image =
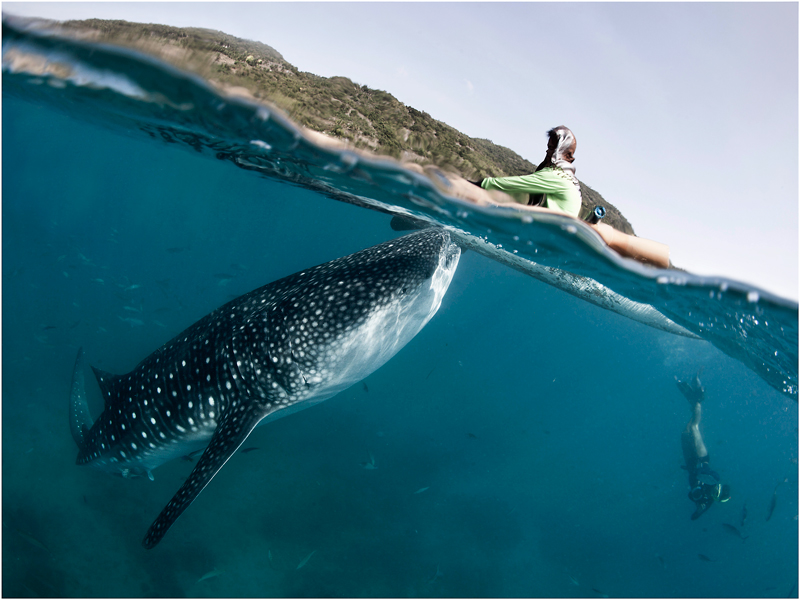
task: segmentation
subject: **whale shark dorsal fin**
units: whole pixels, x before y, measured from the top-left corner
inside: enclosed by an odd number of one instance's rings
[[[150,527],[142,543],[145,548],[150,549],[157,545],[172,525],[182,513],[195,499],[227,461],[238,449],[256,426],[269,412],[258,406],[245,407],[234,403],[220,420],[208,446],[188,478]]]
[[[104,401],[104,405],[107,409],[116,396],[117,383],[121,379],[120,376],[109,373],[92,366],[92,369],[94,373],[101,391]]]

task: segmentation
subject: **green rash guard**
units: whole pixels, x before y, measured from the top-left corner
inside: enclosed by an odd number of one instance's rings
[[[581,208],[581,197],[579,189],[568,174],[558,167],[548,167],[529,175],[509,177],[489,178],[482,179],[481,187],[487,190],[498,190],[510,194],[518,203],[527,204],[528,200],[527,194],[545,194],[545,206],[549,209],[567,214],[577,218]]]

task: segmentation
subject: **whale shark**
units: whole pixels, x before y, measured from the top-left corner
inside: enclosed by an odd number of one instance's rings
[[[70,430],[79,450],[76,463],[127,477],[152,476],[151,470],[172,459],[205,447],[192,472],[152,524],[142,543],[152,549],[257,426],[326,400],[371,374],[407,344],[437,312],[457,267],[461,251],[444,229],[426,229],[287,276],[235,299],[218,308],[153,352],[127,374],[115,375],[93,368],[104,402],[104,411],[93,423],[86,399],[83,350],[77,353],[70,395]]]

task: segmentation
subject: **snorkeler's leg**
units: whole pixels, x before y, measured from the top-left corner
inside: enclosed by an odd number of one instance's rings
[[[701,402],[696,402],[693,408],[693,415],[691,420],[687,425],[687,431],[692,436],[698,461],[703,462],[708,462],[708,453],[699,430],[699,426],[702,414]]]

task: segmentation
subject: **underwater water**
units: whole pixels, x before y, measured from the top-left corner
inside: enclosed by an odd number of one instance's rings
[[[199,81],[142,56],[45,38],[3,24],[3,596],[271,596],[784,597],[797,594],[798,521],[797,305],[741,283],[641,267],[600,250],[583,230],[572,231],[557,220],[531,223],[455,203],[438,187],[386,161],[370,161],[317,147],[270,111],[220,97]],[[413,214],[503,247],[497,252],[465,251],[439,311],[421,333],[380,370],[327,402],[256,429],[237,453],[152,551],[140,546],[148,527],[194,467],[192,462],[176,459],[155,470],[153,478],[126,479],[75,465],[77,450],[68,430],[68,399],[75,353],[83,346],[89,365],[123,374],[175,335],[226,301],[279,278],[399,236],[390,226],[393,214]],[[673,379],[691,377],[700,367],[706,392],[701,428],[713,467],[732,488],[732,498],[693,521],[679,437],[691,414]],[[578,293],[543,282],[529,266],[511,265],[503,253],[592,278],[621,296],[653,307],[671,323],[663,330],[597,305]],[[25,52],[70,69],[51,69],[18,59]],[[94,416],[103,403],[87,374]]]

